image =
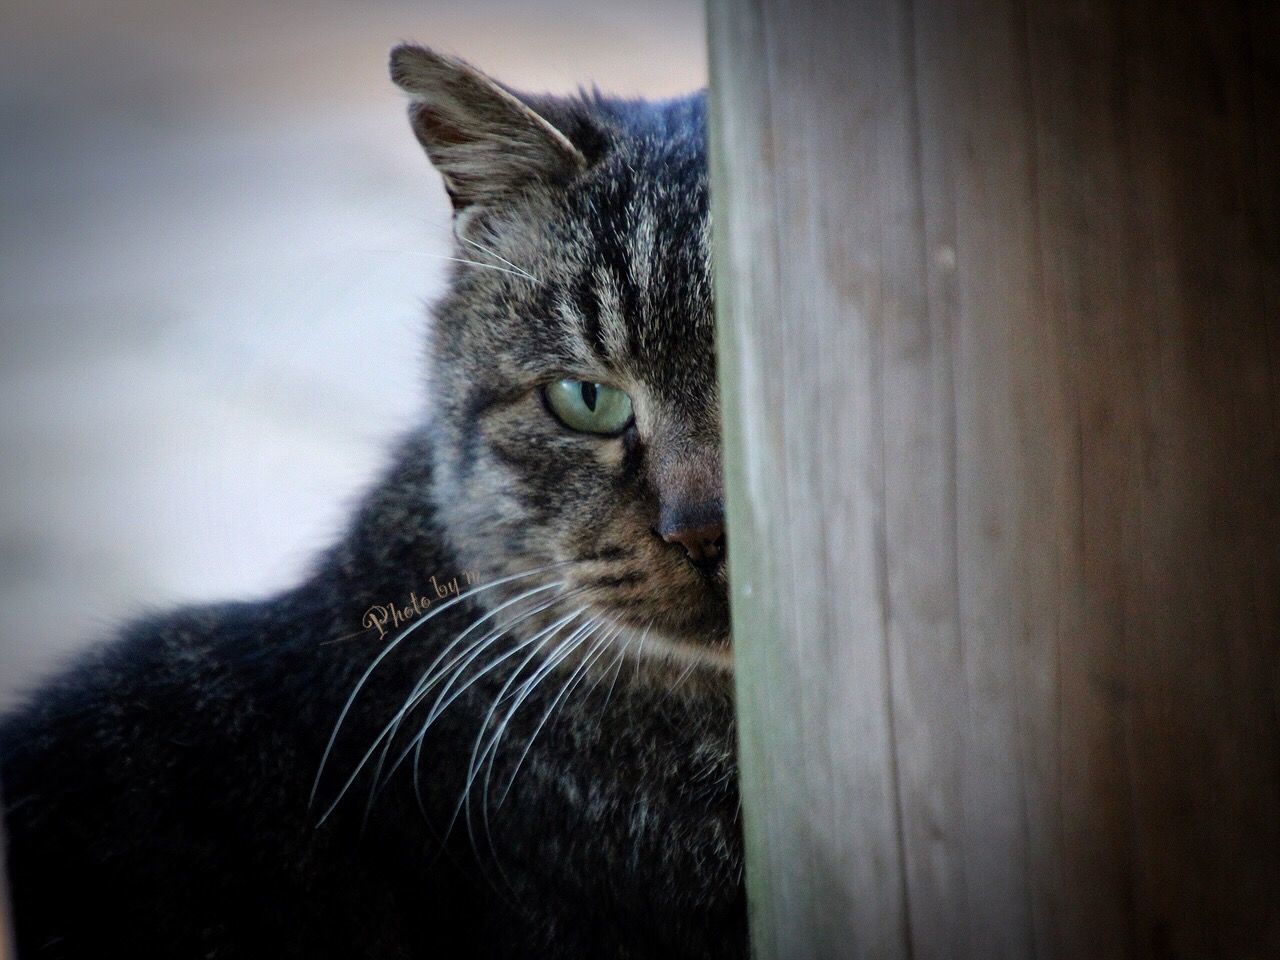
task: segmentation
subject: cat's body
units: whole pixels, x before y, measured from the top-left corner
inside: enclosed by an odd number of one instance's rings
[[[458,238],[494,269],[463,268],[436,313],[433,423],[411,431],[346,533],[300,587],[264,601],[182,611],[137,623],[50,684],[0,728],[16,930],[22,957],[740,957],[746,948],[727,642],[723,541],[714,525],[719,485],[700,97],[654,106],[605,100],[539,101],[539,117],[462,65],[417,49],[399,54],[397,80],[414,94],[415,129],[445,176],[459,213]],[[460,120],[509,140],[507,154],[457,156]],[[605,406],[609,383],[625,383],[631,422],[613,433],[594,427]],[[547,394],[548,374],[583,394],[581,410]],[[411,633],[366,613],[391,604],[409,612]],[[472,589],[471,596],[438,598],[431,579]]]
[[[344,699],[385,641],[359,625],[366,610],[457,571],[424,504],[402,502],[421,488],[423,439],[415,436],[339,551],[300,589],[262,603],[203,608],[140,623],[40,696],[37,707],[8,724],[4,746],[15,917],[24,956],[378,958],[448,956],[581,957],[620,956],[737,956],[742,954],[737,825],[727,698],[678,690],[667,699],[636,683],[629,663],[604,706],[612,673],[587,698],[565,698],[560,716],[541,731],[500,809],[490,809],[491,849],[475,803],[473,832],[459,818],[442,853],[434,831],[444,832],[464,787],[471,746],[506,672],[478,682],[433,726],[418,773],[428,818],[418,808],[407,765],[365,814],[369,784],[361,779],[322,827],[316,822],[423,669],[476,615],[464,602],[439,613],[373,673],[351,711],[313,805],[308,802],[315,773]],[[514,717],[493,777],[500,784],[559,686],[542,685]]]

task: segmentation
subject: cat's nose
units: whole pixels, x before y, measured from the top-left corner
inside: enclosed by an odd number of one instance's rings
[[[699,572],[710,579],[721,571],[726,552],[723,492],[718,451],[695,443],[691,448],[675,445],[681,452],[656,464],[657,517],[653,532],[664,541],[680,548]]]
[[[704,509],[681,516],[665,517],[655,531],[665,541],[683,547],[690,561],[705,573],[713,572],[724,559],[726,545],[722,511],[717,507],[711,510]]]

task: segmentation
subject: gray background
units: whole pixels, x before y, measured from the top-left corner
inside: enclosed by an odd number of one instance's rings
[[[10,2],[0,17],[0,707],[61,658],[137,612],[185,601],[259,595],[289,583],[340,527],[346,508],[379,467],[386,444],[419,412],[423,302],[439,291],[450,217],[443,191],[406,127],[403,99],[385,78],[386,50],[408,38],[458,53],[518,87],[564,91],[590,80],[621,94],[671,95],[705,83],[703,24],[698,0],[631,2],[209,2]]]

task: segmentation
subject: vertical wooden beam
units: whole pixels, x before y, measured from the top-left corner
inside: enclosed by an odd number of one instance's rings
[[[712,179],[748,882],[757,958],[1280,957],[1280,18],[1276,4],[1113,0],[710,0]]]

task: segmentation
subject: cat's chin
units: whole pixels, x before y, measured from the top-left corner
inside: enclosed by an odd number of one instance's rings
[[[692,673],[726,676],[731,676],[734,668],[732,647],[726,626],[702,630],[688,631],[647,626],[643,629],[635,628],[634,640],[623,640],[622,645],[623,652],[644,666],[646,671],[661,675],[669,671],[675,675],[686,676]]]
[[[726,640],[713,645],[702,641],[685,640],[678,637],[669,637],[655,634],[649,638],[643,649],[639,650],[638,656],[662,661],[686,669],[703,669],[732,674],[734,667],[732,645]]]
[[[647,617],[634,611],[616,610],[612,614],[616,622],[627,625],[620,641],[621,648],[630,656],[646,666],[646,673],[661,667],[675,668],[677,673],[713,673],[732,675],[734,664],[727,596],[700,591],[693,601],[682,607],[668,603],[658,614]]]

